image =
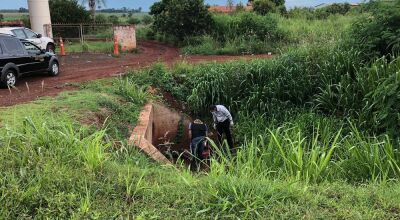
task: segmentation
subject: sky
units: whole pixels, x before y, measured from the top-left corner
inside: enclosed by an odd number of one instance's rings
[[[142,7],[144,11],[148,11],[150,6],[158,0],[106,0],[106,8],[122,8],[120,7],[135,8]],[[286,0],[286,7],[291,8],[297,6],[306,7],[310,7],[315,6],[322,3],[337,3],[344,2],[355,3],[363,1],[361,0]],[[0,9],[17,9],[21,7],[27,8],[27,0],[0,0]],[[205,0],[207,4],[212,5],[225,5],[228,0]],[[247,2],[246,0],[234,0],[235,3],[239,3],[241,1],[244,3]]]

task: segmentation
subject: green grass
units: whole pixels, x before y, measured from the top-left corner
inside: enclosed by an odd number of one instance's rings
[[[54,98],[45,98],[31,103],[0,109],[0,219],[28,218],[75,219],[101,218],[105,219],[292,219],[400,219],[400,154],[398,150],[398,140],[394,134],[398,132],[398,80],[399,58],[389,61],[382,59],[364,65],[357,50],[343,48],[337,43],[353,18],[349,16],[335,16],[324,20],[289,19],[277,17],[278,25],[286,35],[283,54],[273,59],[222,63],[209,63],[196,66],[182,63],[170,68],[159,63],[145,70],[129,72],[125,77],[96,81],[81,85],[78,91],[66,92]],[[234,132],[238,149],[235,154],[224,153],[216,144],[209,172],[191,173],[184,165],[168,166],[155,163],[126,142],[132,128],[136,124],[140,109],[148,100],[158,98],[146,92],[149,86],[164,90],[186,104],[190,113],[203,119],[211,118],[206,106],[218,103],[224,104],[230,108],[235,120]],[[240,41],[220,50],[225,52],[236,50],[246,44]],[[213,40],[209,38],[202,51],[216,49]],[[147,28],[139,35],[147,36]],[[105,45],[93,45],[95,49]]]
[[[206,55],[215,54],[228,54],[232,55],[251,54],[256,54],[272,52],[276,54],[285,52],[294,47],[306,47],[310,45],[327,44],[331,44],[342,40],[346,32],[357,17],[356,15],[336,15],[330,16],[326,19],[319,19],[309,20],[305,18],[288,18],[275,14],[271,14],[269,20],[276,20],[277,26],[272,35],[278,35],[273,39],[258,39],[254,36],[250,37],[245,34],[246,30],[240,29],[239,15],[214,15],[214,21],[220,24],[212,30],[210,35],[198,36],[188,40],[182,49],[182,53],[187,54],[202,54]],[[240,30],[236,33],[234,27]],[[233,23],[229,26],[228,20]],[[263,26],[271,25],[267,23]],[[273,30],[273,27],[268,28]]]
[[[116,138],[111,131],[119,128],[110,122],[127,122],[132,119],[121,111],[109,108],[109,122],[103,125],[89,123],[92,113],[104,114],[103,104],[105,100],[120,105],[131,105],[138,110],[147,99],[134,83],[119,79],[99,81],[83,85],[79,91],[67,92],[53,98],[46,98],[27,104],[1,109],[2,130],[1,128],[0,168],[2,175],[0,179],[0,214],[1,218],[94,218],[108,219],[113,218],[166,219],[210,219],[221,218],[264,219],[266,215],[272,218],[289,219],[341,218],[352,219],[378,219],[399,218],[400,185],[396,182],[354,185],[341,181],[322,182],[318,184],[308,183],[294,179],[278,178],[259,173],[249,165],[257,160],[243,160],[245,167],[230,170],[230,165],[214,161],[212,171],[208,174],[192,174],[184,168],[158,165],[124,142],[126,136]],[[133,115],[139,115],[137,110]],[[246,155],[251,156],[251,150]]]
[[[23,19],[24,17],[30,15],[27,13],[1,13],[0,11],[0,14],[3,14],[4,16],[4,21],[16,21],[16,20],[18,21]]]
[[[110,41],[111,42],[86,42],[82,44],[83,43],[77,42],[68,42],[64,43],[66,53],[80,53],[84,52],[99,53],[113,53],[114,47],[114,43]],[[56,52],[60,53],[60,48],[58,47],[57,46]]]
[[[100,12],[102,13],[95,13],[97,14],[101,14],[107,16],[107,17],[112,16],[116,16],[118,17],[120,22],[122,23],[126,23],[129,19],[128,15],[129,13],[106,13]],[[142,12],[140,13],[133,13],[132,17],[140,19],[144,17],[142,16],[148,15],[148,13],[146,12]],[[123,17],[124,14],[127,16]]]

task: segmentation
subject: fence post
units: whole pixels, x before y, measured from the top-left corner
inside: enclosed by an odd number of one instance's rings
[[[84,34],[83,36],[84,33],[83,28],[83,24],[80,24],[80,35],[82,45],[84,42]]]

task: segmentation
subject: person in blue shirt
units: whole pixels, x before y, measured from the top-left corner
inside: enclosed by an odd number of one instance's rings
[[[191,164],[191,169],[197,169],[197,171],[200,167],[200,164],[203,159],[203,153],[206,142],[207,132],[208,134],[208,127],[199,119],[197,119],[193,121],[195,122],[189,124],[189,137],[191,141],[190,148],[191,148],[191,152],[194,158],[192,159]]]
[[[233,139],[231,129],[233,127],[234,123],[232,117],[230,113],[226,107],[222,105],[213,105],[211,106],[210,107],[210,112],[212,113],[213,117],[214,124],[213,126],[217,131],[217,135],[219,143],[222,144],[222,135],[225,134],[229,146],[232,152],[233,148]]]

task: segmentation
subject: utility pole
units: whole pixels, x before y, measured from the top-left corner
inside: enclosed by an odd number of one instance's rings
[[[49,4],[49,0],[28,0],[29,13],[30,17],[31,26],[32,30],[39,34],[52,38],[51,21],[50,11]],[[45,29],[45,25],[47,26],[46,31]]]

